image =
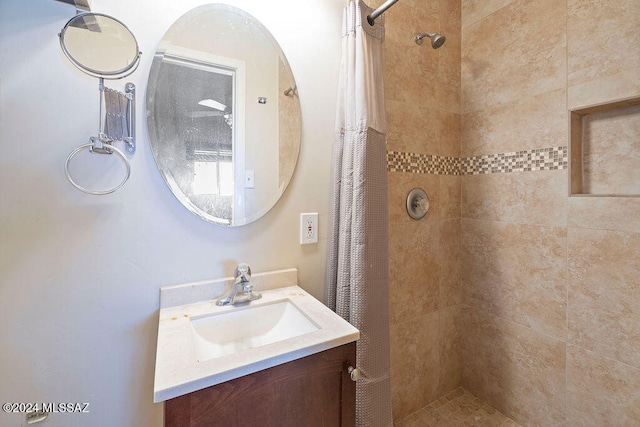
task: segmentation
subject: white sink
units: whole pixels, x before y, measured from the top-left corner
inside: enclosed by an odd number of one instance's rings
[[[359,338],[358,330],[301,288],[294,285],[279,287],[267,285],[267,279],[276,284],[297,282],[297,272],[293,270],[283,270],[279,272],[255,274],[252,278],[256,290],[262,294],[262,298],[245,305],[233,306],[218,306],[215,300],[233,284],[233,278],[225,278],[214,281],[192,283],[162,288],[159,318],[154,387],[154,402],[160,402],[313,354],[355,341]]]
[[[239,352],[247,349],[254,348],[296,337],[316,331],[320,328],[306,316],[293,304],[288,300],[281,300],[264,305],[248,306],[229,312],[206,315],[191,319],[196,358],[200,362]]]

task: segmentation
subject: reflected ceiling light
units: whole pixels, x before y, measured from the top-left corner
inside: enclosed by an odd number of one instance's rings
[[[226,105],[211,99],[206,99],[198,102],[198,105],[200,105],[214,109],[221,111],[225,111],[226,109]]]

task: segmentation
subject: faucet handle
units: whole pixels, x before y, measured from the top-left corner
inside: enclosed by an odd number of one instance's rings
[[[242,283],[242,289],[245,294],[251,294],[253,291],[253,284],[249,281],[245,281],[247,282]]]
[[[251,276],[251,271],[250,266],[246,263],[239,263],[234,272],[234,279],[236,279],[236,283],[241,282],[246,282],[250,280]]]

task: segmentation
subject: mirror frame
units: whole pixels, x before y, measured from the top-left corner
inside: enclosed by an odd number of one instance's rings
[[[99,13],[88,12],[77,14],[68,21],[58,35],[60,44],[63,52],[73,65],[85,73],[94,77],[109,79],[118,79],[126,77],[135,71],[140,62],[141,54],[137,40],[129,28],[119,20],[109,15]],[[135,55],[130,63],[126,66],[118,70],[110,71],[97,70],[83,64],[73,56],[67,47],[65,41],[65,35],[67,30],[73,22],[81,18],[89,17],[90,16],[97,16],[110,19],[124,28],[131,36],[135,44]]]

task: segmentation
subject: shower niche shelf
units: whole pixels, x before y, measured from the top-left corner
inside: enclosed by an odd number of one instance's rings
[[[640,197],[640,98],[633,98],[579,109],[570,110],[570,154],[569,171],[571,196],[610,197]]]

